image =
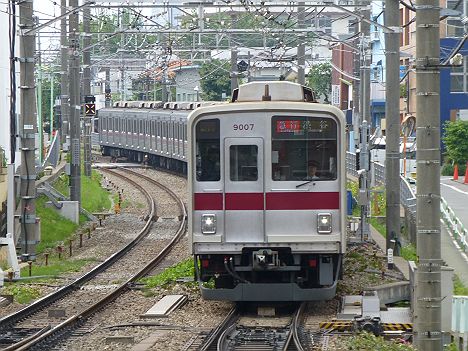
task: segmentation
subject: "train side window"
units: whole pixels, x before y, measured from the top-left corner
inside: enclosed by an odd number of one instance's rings
[[[271,152],[272,168],[272,181],[334,180],[337,179],[337,164],[338,160],[337,147],[337,123],[333,118],[325,117],[303,116],[272,116],[272,148]]]
[[[230,181],[258,181],[258,145],[230,145]]]
[[[219,119],[206,119],[199,121],[196,125],[196,161],[196,177],[197,181],[220,181],[220,123]]]

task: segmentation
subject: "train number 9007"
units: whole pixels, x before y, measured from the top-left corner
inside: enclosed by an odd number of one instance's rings
[[[252,123],[246,123],[244,124],[233,124],[233,130],[238,131],[249,130],[253,130],[254,128],[254,124]]]

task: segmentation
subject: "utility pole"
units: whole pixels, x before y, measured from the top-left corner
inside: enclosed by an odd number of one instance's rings
[[[70,113],[70,149],[71,153],[70,174],[70,199],[73,201],[78,201],[79,207],[81,206],[81,182],[80,139],[80,113],[81,109],[80,102],[80,68],[79,45],[79,35],[78,10],[69,15],[69,73]],[[78,0],[69,0],[70,7],[74,8],[78,6]]]
[[[83,126],[84,169],[84,175],[90,178],[91,174],[92,151],[91,149],[91,134],[92,116],[87,114],[85,110],[83,116],[84,121]],[[90,49],[83,50],[83,97],[87,103],[86,99],[90,99],[91,91],[91,77],[90,66],[91,62],[90,57]],[[86,6],[83,10],[83,29],[84,33],[83,44],[84,48],[88,48],[90,45],[90,18],[91,14],[90,7]]]
[[[440,59],[440,39],[439,26],[440,7],[439,0],[416,0],[416,115],[417,165],[418,180],[417,185],[417,253],[419,260],[416,276],[416,301],[414,321],[415,329],[414,339],[418,349],[426,351],[441,351],[443,347],[441,329],[441,264],[440,201],[440,77],[439,69]]]
[[[359,79],[355,79],[353,82],[353,121],[354,141],[354,145],[359,145],[359,128],[361,121],[360,114],[360,62],[360,50],[355,50],[353,57],[353,74],[355,77],[359,77]],[[354,26],[356,35],[359,31],[360,22],[356,19]],[[355,39],[355,43],[359,43],[359,36]],[[354,45],[357,47],[359,45]]]
[[[34,27],[33,12],[33,0],[26,0],[19,3],[20,51],[20,102],[21,126],[20,130],[21,144],[20,148],[21,152],[21,181],[20,185],[21,205],[21,251],[23,260],[35,260],[36,256],[36,246],[39,240],[37,228],[36,207],[35,199],[36,197],[36,191],[35,182],[36,178],[35,163],[35,134],[37,129],[36,118],[36,105],[34,67],[35,69],[35,32],[26,34],[26,31]]]
[[[68,74],[68,52],[67,29],[67,18],[65,14],[67,10],[67,0],[61,0],[61,15],[64,16],[61,21],[61,36],[60,40],[61,48],[61,79],[60,83],[61,87],[61,106],[60,110],[62,122],[61,126],[57,126],[61,131],[61,137],[64,142],[67,142],[67,137],[69,134],[69,97]]]
[[[230,71],[231,79],[231,94],[233,90],[238,88],[238,74],[237,61],[237,57],[238,51],[236,47],[231,48],[231,67]]]
[[[36,97],[37,105],[37,123],[39,138],[39,144],[38,146],[39,150],[38,154],[40,165],[43,161],[43,154],[44,146],[43,140],[44,140],[43,136],[42,103],[42,55],[40,43],[40,33],[38,30],[37,35],[37,79],[37,86],[36,91],[37,99]],[[39,18],[34,16],[34,21],[36,25],[39,25]]]
[[[50,100],[49,119],[49,141],[52,142],[53,136],[53,131],[54,111],[54,102],[55,98],[54,93],[54,73],[53,70],[50,74]]]
[[[369,191],[371,176],[370,169],[369,146],[371,121],[370,110],[370,61],[369,48],[370,24],[361,19],[360,24],[361,35],[360,56],[361,61],[360,70],[360,109],[360,143],[359,147],[360,151],[359,156],[360,166],[363,171],[359,176],[360,195],[361,215],[361,240],[365,240],[369,237],[370,231],[368,216],[369,212],[369,199],[370,201]],[[361,13],[364,18],[368,19],[370,17],[369,0],[360,1],[368,6]]]
[[[305,85],[305,35],[300,33],[297,37],[299,41],[297,49],[297,55],[298,75],[297,80],[300,85]],[[305,12],[305,2],[299,2],[297,12],[298,10],[298,28],[304,28]]]
[[[369,129],[372,125],[370,110],[370,49],[369,45],[370,33],[370,25],[367,21],[361,20],[361,33],[362,37],[361,46],[361,56],[362,64],[360,68],[361,84],[360,83],[361,93],[361,108],[360,108],[362,119],[368,122]],[[370,17],[369,1],[363,1],[367,6],[362,12],[363,18],[369,19]]]
[[[386,156],[385,160],[386,178],[386,253],[389,249],[393,249],[393,255],[400,255],[399,239],[400,233],[400,168],[399,161],[400,159],[399,146],[400,115],[399,110],[399,68],[400,56],[399,51],[400,34],[399,3],[395,1],[386,1],[384,16],[385,25],[394,31],[385,31],[386,69],[386,102],[385,106],[386,124]]]
[[[107,67],[105,69],[105,107],[107,108],[111,106],[111,94],[110,73],[110,69],[111,68]]]

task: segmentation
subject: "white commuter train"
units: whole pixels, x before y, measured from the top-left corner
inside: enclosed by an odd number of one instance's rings
[[[240,86],[233,94],[233,101],[227,104],[197,108],[188,117],[188,151],[187,155],[189,194],[189,227],[190,249],[195,261],[196,278],[200,285],[202,295],[205,299],[239,301],[298,301],[331,299],[335,296],[337,283],[341,273],[343,255],[346,247],[345,120],[343,113],[335,107],[316,103],[311,90],[298,84],[286,82],[254,82]],[[307,173],[314,167],[314,176]]]

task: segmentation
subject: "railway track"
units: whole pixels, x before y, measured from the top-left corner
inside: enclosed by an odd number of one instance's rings
[[[260,351],[267,350],[301,351],[318,349],[317,347],[322,344],[323,337],[322,333],[310,333],[304,329],[304,322],[307,312],[307,303],[304,302],[296,307],[292,312],[281,312],[278,316],[272,317],[252,317],[250,313],[243,309],[241,305],[234,307],[222,322],[207,335],[198,340],[194,339],[192,343],[185,348],[186,351],[194,350],[205,351],[236,351],[247,350],[251,351],[256,350]]]
[[[118,297],[130,289],[134,282],[153,271],[185,232],[187,215],[184,204],[170,189],[150,178],[129,170],[124,171],[166,191],[176,202],[180,209],[180,224],[174,236],[156,255],[148,256],[148,252],[138,253],[144,245],[150,232],[152,222],[157,216],[154,196],[138,182],[119,172],[106,170],[109,174],[121,178],[142,192],[147,200],[149,210],[143,227],[135,238],[119,251],[85,274],[71,283],[46,296],[17,312],[0,319],[0,333],[5,350],[51,349],[62,339],[74,332],[79,334],[86,320],[104,308]],[[93,283],[100,282],[106,274],[112,276],[112,270],[122,270],[124,259],[134,260],[139,256],[150,258],[142,268],[129,273],[123,282],[96,292],[96,290],[89,291],[86,287]],[[69,317],[62,311],[67,308]],[[119,265],[115,268],[117,261]]]

